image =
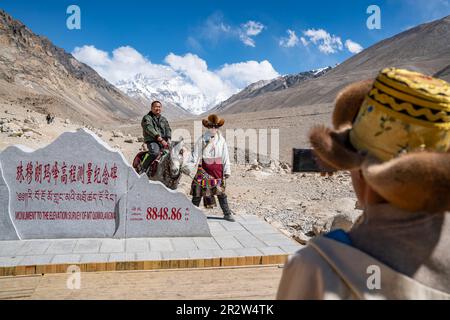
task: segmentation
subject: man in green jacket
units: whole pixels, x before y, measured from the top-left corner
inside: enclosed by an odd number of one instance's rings
[[[158,156],[161,150],[161,148],[168,149],[171,138],[171,129],[167,119],[161,115],[162,109],[162,104],[158,101],[154,101],[151,105],[151,110],[148,114],[143,117],[141,124],[143,131],[144,141],[148,148],[150,157],[147,163],[147,165],[153,162]]]

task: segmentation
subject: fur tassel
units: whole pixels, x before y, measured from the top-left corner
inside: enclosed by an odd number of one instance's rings
[[[310,132],[309,138],[312,146],[313,146],[315,154],[326,164],[338,170],[352,170],[360,167],[364,160],[364,156],[360,155],[356,151],[352,151],[349,147],[348,137],[350,129],[343,129],[340,131],[332,131],[331,129],[321,126],[313,128]]]
[[[335,129],[339,129],[345,126],[351,126],[358,113],[361,106],[365,98],[370,91],[372,87],[374,80],[366,80],[358,82],[352,84],[343,89],[338,95],[335,102],[335,108],[333,114],[332,122]]]

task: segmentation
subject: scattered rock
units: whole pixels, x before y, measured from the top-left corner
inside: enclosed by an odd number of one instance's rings
[[[33,137],[34,135],[35,134],[31,131],[28,131],[24,133],[23,136],[24,137],[28,139],[29,138]]]
[[[362,213],[357,211],[352,211],[354,212],[349,212],[341,213],[332,218],[331,227],[331,231],[339,229],[341,229],[345,231],[350,231],[353,226],[356,222]]]
[[[14,132],[12,133],[11,133],[7,136],[12,137],[21,137],[23,134],[23,132]]]
[[[133,144],[134,142],[134,140],[132,139],[127,139],[123,141],[126,143],[128,143]]]
[[[118,131],[114,131],[112,132],[113,136],[113,137],[118,138],[124,138],[124,134],[122,132]]]
[[[333,219],[327,219],[325,220],[321,219],[312,225],[312,230],[314,234],[314,235],[319,236],[329,232],[331,230],[332,220]]]
[[[297,233],[293,235],[293,239],[299,243],[303,245],[306,245],[311,239],[311,238],[301,232],[297,232]]]

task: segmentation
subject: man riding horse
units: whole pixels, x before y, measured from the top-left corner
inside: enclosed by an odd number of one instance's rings
[[[141,124],[143,131],[144,141],[149,151],[148,155],[143,164],[143,170],[146,171],[149,165],[151,165],[155,160],[159,159],[161,151],[169,148],[172,132],[168,121],[165,117],[161,115],[162,111],[162,105],[160,101],[153,101],[151,105],[151,109],[149,113],[143,117]]]

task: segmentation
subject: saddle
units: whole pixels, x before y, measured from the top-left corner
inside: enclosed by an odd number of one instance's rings
[[[148,165],[149,158],[150,156],[148,151],[142,151],[138,153],[135,157],[133,161],[133,167],[138,174],[140,175],[146,172],[149,177],[154,177],[158,168],[158,166],[164,153],[163,149],[158,155],[156,159],[155,159]]]

